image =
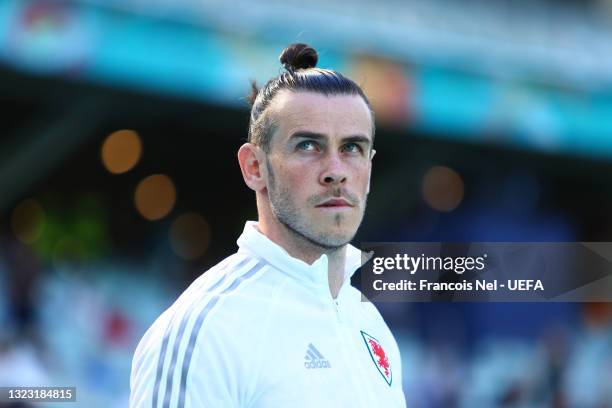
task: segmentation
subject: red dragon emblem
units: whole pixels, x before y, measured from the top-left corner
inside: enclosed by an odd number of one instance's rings
[[[369,351],[370,355],[378,370],[390,387],[392,379],[392,373],[390,365],[389,360],[380,342],[376,339],[365,332],[361,331],[362,336]]]

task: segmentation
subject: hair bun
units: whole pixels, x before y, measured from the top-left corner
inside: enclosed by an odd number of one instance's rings
[[[318,55],[315,49],[306,44],[300,43],[296,43],[290,45],[283,50],[279,58],[280,61],[287,71],[294,71],[300,69],[312,68],[316,66],[318,59]]]

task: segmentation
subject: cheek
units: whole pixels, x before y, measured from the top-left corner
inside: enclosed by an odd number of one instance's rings
[[[284,163],[284,164],[276,167],[275,175],[279,185],[290,191],[292,196],[298,196],[305,195],[308,182],[311,178],[312,166],[297,164],[290,164]]]
[[[370,176],[370,166],[365,166],[361,165],[359,166],[355,166],[353,173],[354,174],[355,188],[364,193],[367,193]]]

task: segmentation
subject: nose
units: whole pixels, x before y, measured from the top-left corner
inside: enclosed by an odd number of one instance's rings
[[[326,162],[324,170],[320,176],[320,183],[327,186],[331,185],[344,184],[347,179],[347,173],[346,166],[341,159],[338,154],[330,154]]]

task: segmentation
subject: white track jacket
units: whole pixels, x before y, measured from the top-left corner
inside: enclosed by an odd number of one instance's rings
[[[348,247],[344,282],[336,299],[331,296],[328,282],[327,257],[323,255],[311,265],[294,258],[258,231],[255,222],[249,221],[238,241],[239,250],[199,277],[150,327],[138,345],[132,362],[130,408],[193,408],[197,407],[228,408],[236,407],[279,408],[406,407],[402,386],[400,353],[394,337],[376,308],[370,302],[362,302],[360,292],[350,285],[350,277],[361,264],[361,252],[352,246]]]

